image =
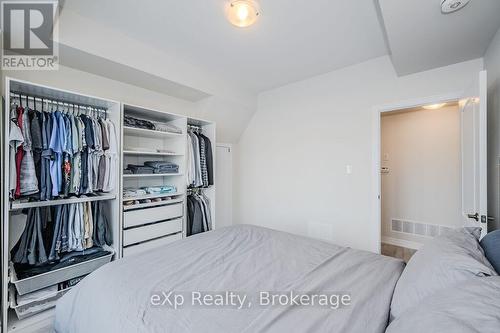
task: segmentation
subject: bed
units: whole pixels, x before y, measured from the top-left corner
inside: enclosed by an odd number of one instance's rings
[[[239,225],[196,235],[155,250],[115,261],[92,273],[59,300],[56,310],[55,328],[57,332],[254,332],[268,331],[287,332],[384,332],[388,323],[391,300],[397,282],[404,268],[404,263],[399,260],[286,233],[249,225]],[[244,302],[229,302],[228,293],[246,298]],[[214,300],[224,296],[228,298],[218,304],[206,303],[204,297]],[[295,300],[299,305],[291,300],[298,295],[310,301]],[[184,301],[176,306],[174,297]],[[322,303],[318,299],[329,300]]]

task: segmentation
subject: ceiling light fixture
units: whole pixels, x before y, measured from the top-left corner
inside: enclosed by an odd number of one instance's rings
[[[227,7],[227,15],[230,22],[234,25],[240,27],[247,27],[255,23],[257,19],[260,14],[260,9],[258,5],[255,1],[251,0],[237,0],[235,1],[231,1]]]
[[[465,7],[470,1],[471,0],[442,0],[441,3],[441,10],[443,14],[447,14],[455,12]]]
[[[445,103],[439,103],[435,104],[427,105],[423,106],[424,109],[430,110],[434,110],[439,109],[445,106],[447,104]]]

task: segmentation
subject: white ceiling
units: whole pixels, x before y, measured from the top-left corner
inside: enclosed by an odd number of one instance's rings
[[[482,57],[494,34],[500,26],[500,0],[474,0],[460,12],[443,16],[440,11],[440,0],[316,0],[312,1],[270,0],[259,0],[263,14],[254,26],[243,29],[232,26],[225,18],[224,8],[229,0],[84,0],[64,0],[64,11],[69,10],[99,24],[107,27],[201,69],[207,69],[221,79],[244,87],[250,92],[255,93],[385,55],[390,54],[397,73],[404,75]],[[127,52],[127,45],[123,45],[121,52]]]
[[[114,0],[65,0],[64,10],[68,9],[90,19],[118,30],[124,34],[162,50],[168,54],[173,54],[194,65],[207,68],[229,81],[241,83],[253,92],[258,92],[387,54],[383,32],[378,21],[374,0],[358,0],[354,1],[336,0],[297,1],[283,0],[259,0],[263,12],[257,24],[243,30],[235,27],[226,20],[224,10],[226,0],[164,0],[160,1]]]
[[[420,0],[416,1],[402,0],[379,0],[383,20],[386,30],[393,63],[399,75],[408,74],[482,57],[496,32],[500,26],[500,0],[473,0],[463,9],[455,13],[445,15],[441,14],[440,0]]]

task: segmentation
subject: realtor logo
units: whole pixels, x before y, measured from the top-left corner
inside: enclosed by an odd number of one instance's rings
[[[58,49],[57,45],[58,31],[58,27],[54,23],[58,13],[58,1],[2,1],[1,5],[2,13],[2,69],[7,70],[49,70],[58,69]]]

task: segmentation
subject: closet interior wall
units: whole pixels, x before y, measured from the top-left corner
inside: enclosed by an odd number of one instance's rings
[[[119,175],[121,168],[120,154],[121,150],[119,137],[122,120],[120,102],[84,95],[78,93],[18,80],[6,77],[5,84],[4,116],[2,121],[3,145],[3,154],[2,193],[3,201],[1,246],[2,270],[1,288],[2,324],[4,331],[21,331],[28,326],[52,316],[54,303],[66,290],[59,291],[49,297],[26,303],[22,306],[17,305],[17,299],[19,295],[27,295],[50,286],[60,287],[60,284],[87,274],[105,263],[120,257],[120,210],[120,177],[115,177],[110,183],[110,190],[86,195],[72,195],[62,198],[41,201],[32,199],[28,201],[26,197],[9,199],[9,167],[10,163],[9,144],[10,106],[12,101],[18,100],[18,95],[31,97],[29,106],[40,111],[43,99],[52,101],[52,109],[47,111],[63,110],[68,113],[74,112],[74,105],[92,107],[97,115],[97,109],[106,110],[104,114],[105,118],[114,124],[116,135],[116,150],[115,163],[110,163],[110,174]],[[25,228],[27,220],[25,213],[27,208],[46,207],[52,207],[60,205],[85,203],[92,202],[99,202],[108,222],[108,227],[111,234],[109,247],[104,247],[112,253],[103,257],[52,269],[47,272],[28,277],[18,278],[12,262],[11,251],[20,238]],[[38,306],[39,310],[32,310]],[[81,113],[87,113],[84,109]]]

